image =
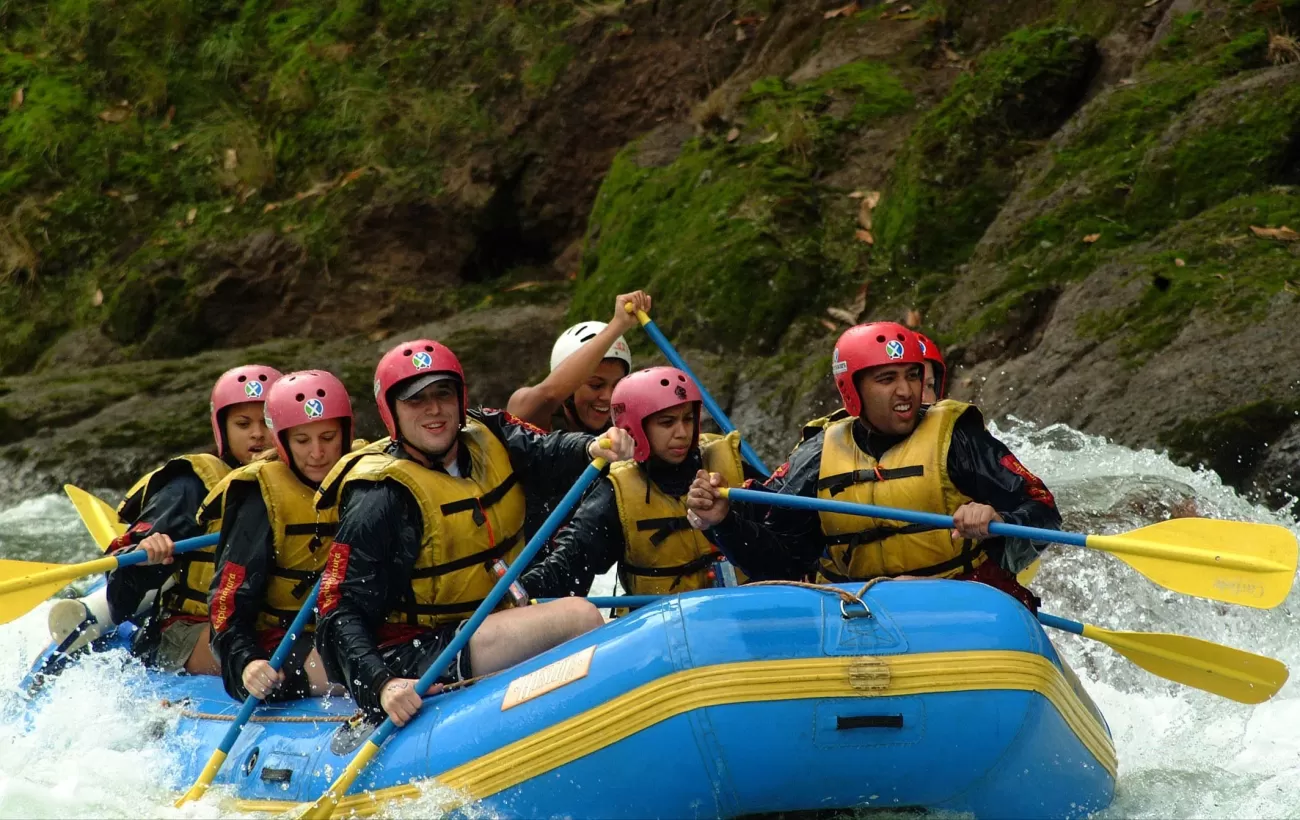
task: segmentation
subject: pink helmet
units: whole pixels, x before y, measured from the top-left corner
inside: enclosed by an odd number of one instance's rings
[[[400,344],[388,351],[380,360],[375,371],[374,390],[380,417],[390,437],[395,441],[400,439],[392,405],[396,398],[391,392],[398,384],[422,376],[419,381],[407,386],[405,392],[412,395],[426,386],[449,376],[460,385],[460,425],[464,426],[468,399],[468,393],[462,367],[456,356],[444,345],[428,339],[421,339]]]
[[[264,407],[265,421],[273,435],[275,447],[284,464],[292,464],[283,434],[294,427],[313,422],[331,419],[343,419],[345,449],[350,440],[353,423],[353,414],[348,393],[339,379],[326,371],[309,370],[290,373],[277,380],[268,393]]]
[[[635,442],[634,461],[645,462],[651,455],[651,446],[644,429],[645,420],[655,414],[685,402],[701,403],[701,394],[696,384],[682,371],[672,367],[662,366],[642,370],[629,375],[617,383],[611,397],[611,412],[614,425],[628,432]],[[698,444],[698,418],[696,428],[696,444]]]
[[[225,457],[227,448],[221,415],[223,411],[233,405],[248,402],[264,402],[267,390],[282,375],[280,371],[265,365],[245,365],[228,370],[219,377],[212,390],[210,402],[210,418],[219,457]]]
[[[916,334],[902,325],[892,322],[874,322],[851,327],[840,336],[833,353],[832,371],[845,408],[850,415],[857,416],[861,415],[861,399],[855,384],[855,375],[865,369],[882,365],[911,364],[924,365],[924,358]]]

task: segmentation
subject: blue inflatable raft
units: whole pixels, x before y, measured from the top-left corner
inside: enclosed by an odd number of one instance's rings
[[[693,592],[663,600],[502,673],[430,699],[414,721],[394,735],[339,806],[339,816],[380,811],[385,800],[418,796],[420,784],[435,780],[494,817],[721,818],[830,809],[939,810],[1002,818],[1084,817],[1107,806],[1113,797],[1117,760],[1106,723],[1031,614],[1005,594],[976,583],[944,581],[875,584],[863,597],[869,612],[825,591],[791,586],[763,586]],[[319,796],[369,733],[348,698],[264,706],[245,729],[215,783],[235,794],[237,810],[281,812]],[[177,731],[169,740],[179,761],[173,786],[182,792],[194,781],[238,709],[216,678],[156,675],[152,693],[181,711]]]

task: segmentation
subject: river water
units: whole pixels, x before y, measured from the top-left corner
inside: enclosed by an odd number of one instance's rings
[[[1256,706],[1241,705],[1155,678],[1100,644],[1056,632],[1053,638],[1109,721],[1121,764],[1116,800],[1102,817],[1167,818],[1300,818],[1300,686],[1293,677],[1272,701]],[[138,665],[112,652],[66,673],[58,685],[59,699],[35,713],[31,731],[9,723],[0,727],[0,819],[43,817],[234,817],[221,809],[219,794],[177,810],[155,776],[172,764],[149,728],[167,717],[159,706],[131,698],[131,683],[142,678]],[[1299,533],[1295,518],[1249,504],[1209,472],[1187,470],[1152,452],[1130,450],[1058,425],[1042,428],[1012,420],[998,433],[1054,492],[1070,530],[1115,533],[1167,518],[1172,513],[1282,524]],[[1276,609],[1261,612],[1177,595],[1157,587],[1114,558],[1081,548],[1055,547],[1048,554],[1035,586],[1048,612],[1114,629],[1181,633],[1276,657],[1295,670],[1300,664],[1300,627],[1297,623],[1297,593]],[[60,496],[45,496],[0,508],[0,556],[11,559],[73,561],[97,555],[69,503]],[[23,705],[14,688],[46,641],[44,606],[0,629],[0,708],[7,712]],[[393,806],[390,817],[427,817],[435,803],[421,800]]]

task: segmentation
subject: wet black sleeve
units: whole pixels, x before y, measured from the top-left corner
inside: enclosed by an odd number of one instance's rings
[[[527,571],[520,579],[529,596],[535,598],[582,596],[589,594],[595,576],[608,571],[623,556],[625,548],[623,529],[619,518],[615,493],[609,480],[601,480],[593,487],[569,522],[553,540],[550,554]]]
[[[728,517],[705,534],[728,558],[754,580],[799,579],[814,569],[823,550],[819,517],[816,512],[771,506],[733,502]],[[821,437],[817,436],[799,445],[792,453],[789,460],[775,471],[765,484],[752,484],[749,489],[815,498],[821,452]]]
[[[211,648],[221,667],[221,674],[226,691],[233,698],[242,702],[249,694],[241,681],[247,663],[257,659],[268,660],[270,656],[259,644],[255,630],[256,618],[265,599],[268,578],[274,560],[273,534],[264,500],[257,483],[233,482],[226,494],[218,552],[219,557],[209,597],[209,616],[211,624]]]
[[[206,496],[206,490],[201,480],[191,472],[179,471],[150,495],[137,518],[125,534],[114,541],[110,548],[114,554],[133,550],[140,541],[155,533],[163,533],[178,541],[204,534],[204,530],[196,521],[197,510]],[[182,554],[170,565],[133,565],[109,572],[106,593],[113,623],[122,623],[135,614],[143,599],[150,591],[159,589],[179,568],[185,559]]]
[[[488,427],[501,439],[510,455],[512,465],[519,478],[532,507],[536,501],[550,507],[564,495],[591,461],[587,449],[594,436],[578,433],[556,432],[548,433],[503,411],[486,409],[471,411],[471,416]]]
[[[360,708],[371,713],[381,712],[378,692],[393,676],[380,655],[377,633],[387,613],[399,603],[404,585],[409,589],[409,575],[420,549],[422,520],[410,492],[394,481],[377,484],[362,484],[346,487],[340,503],[340,525],[326,562],[318,604],[318,623],[315,642],[330,678],[345,685]]]
[[[1053,496],[1040,479],[1026,468],[1005,445],[986,430],[979,412],[968,411],[959,419],[954,431],[948,459],[949,474],[956,488],[977,502],[992,506],[1008,524],[1055,530],[1060,530],[1061,518]],[[1049,542],[1006,537],[988,545],[1005,569],[1014,573],[1024,569],[1047,547]]]

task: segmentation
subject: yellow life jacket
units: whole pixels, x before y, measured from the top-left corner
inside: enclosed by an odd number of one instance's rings
[[[946,466],[954,426],[971,405],[946,399],[931,406],[911,435],[885,453],[879,463],[856,445],[853,436],[854,417],[833,418],[825,424],[817,494],[820,498],[950,515],[970,499],[953,485]],[[978,567],[987,557],[981,548],[968,541],[953,542],[948,528],[937,528],[854,515],[819,512],[826,550],[820,563],[821,578],[836,582],[906,574],[919,576],[950,577]]]
[[[621,584],[629,595],[661,594],[710,587],[708,573],[720,555],[701,532],[691,527],[687,519],[684,498],[668,496],[654,482],[648,482],[643,465],[625,460],[611,465],[608,478],[613,485],[624,536],[625,550],[619,567]],[[701,455],[705,471],[722,473],[731,487],[743,484],[744,476],[739,446],[740,434],[734,431],[727,435],[705,434],[701,436]],[[744,580],[738,571],[738,580]]]
[[[315,489],[303,483],[289,466],[279,460],[257,460],[232,472],[210,493],[199,510],[198,520],[202,522],[216,521],[218,525],[224,517],[227,492],[237,482],[253,482],[259,486],[272,532],[273,559],[262,605],[256,620],[256,629],[288,628],[300,609],[322,570],[337,528],[337,506],[318,509],[314,506]],[[229,613],[213,611],[213,617],[228,617]],[[213,601],[218,610],[222,606],[214,595]]]
[[[317,506],[339,503],[344,487],[353,482],[378,483],[390,478],[409,489],[421,512],[423,538],[420,552],[411,571],[403,605],[387,615],[387,622],[429,626],[460,620],[472,613],[498,580],[491,567],[495,560],[513,561],[521,549],[526,507],[524,493],[519,485],[504,444],[483,424],[469,418],[459,437],[459,445],[468,449],[471,462],[470,477],[456,477],[368,447],[344,457],[322,484],[316,500]]]
[[[141,478],[128,492],[116,511],[123,521],[136,522],[148,499],[157,489],[183,472],[189,472],[199,478],[209,493],[232,470],[222,459],[210,454],[191,454],[177,457]],[[214,572],[215,547],[208,547],[177,556],[177,582],[161,595],[161,608],[164,613],[203,616],[208,614],[207,602],[210,583]],[[207,534],[218,531],[219,522],[215,522],[206,529]]]

